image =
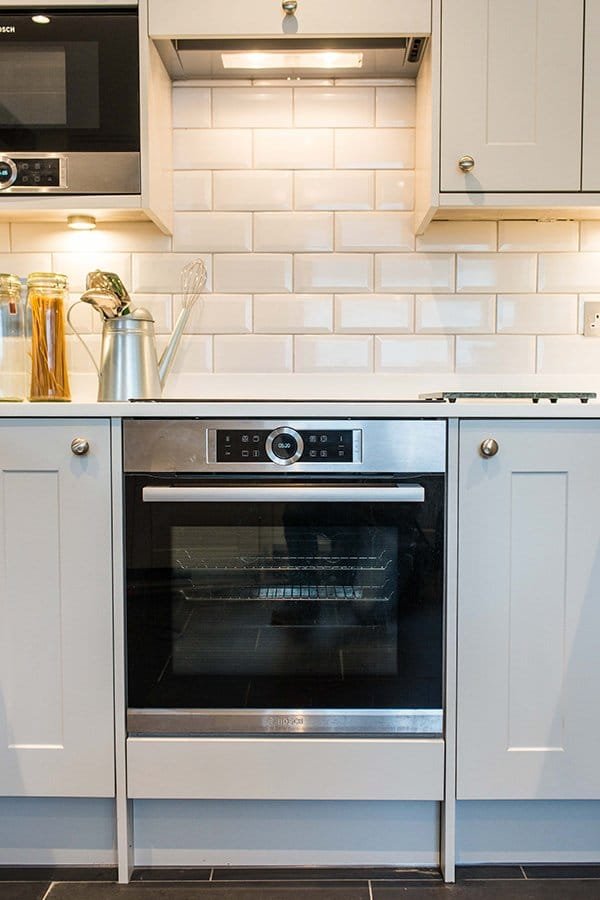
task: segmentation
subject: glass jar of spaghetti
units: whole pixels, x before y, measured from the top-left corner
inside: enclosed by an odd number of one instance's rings
[[[32,273],[27,280],[28,292],[27,300],[31,314],[31,326],[32,334],[31,359],[32,365],[31,372],[30,401],[67,401],[71,400],[67,365],[64,306],[67,293],[67,279],[64,275],[52,273]]]
[[[25,399],[26,391],[25,322],[21,283],[17,276],[10,274],[0,274],[0,401],[21,401]]]

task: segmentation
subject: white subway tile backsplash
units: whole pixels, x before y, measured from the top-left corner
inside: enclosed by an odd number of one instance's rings
[[[579,235],[579,227],[577,222],[558,221],[554,222],[520,221],[500,221],[499,226],[499,235],[498,250],[503,251],[573,251],[578,249]]]
[[[449,251],[453,252],[466,251],[495,251],[497,244],[497,227],[495,222],[485,221],[468,222],[434,221],[428,227],[425,233],[417,237],[417,249],[427,251]]]
[[[380,372],[421,373],[451,372],[453,368],[454,352],[454,338],[450,336],[436,336],[413,335],[396,337],[380,336],[375,338],[375,371]]]
[[[414,172],[409,170],[390,171],[386,170],[376,171],[376,208],[383,210],[412,210],[414,206]]]
[[[254,164],[257,169],[330,169],[333,165],[333,131],[329,129],[261,129],[254,131]]]
[[[335,253],[316,255],[297,255],[295,259],[294,280],[294,287],[297,292],[337,292],[343,290],[347,292],[363,292],[372,290],[373,278],[373,257],[367,254]]]
[[[539,290],[543,291],[564,293],[569,292],[598,292],[600,288],[600,252],[588,252],[584,253],[543,253],[539,255]]]
[[[208,277],[203,291],[210,292],[212,288],[212,258],[208,255],[201,254],[169,253],[148,253],[146,254],[134,254],[132,261],[132,288],[133,292],[158,293],[174,293],[181,292],[181,278],[184,267],[199,257],[206,265]]]
[[[245,373],[266,373],[291,372],[293,365],[293,340],[292,336],[258,335],[235,336],[231,335],[216,335],[214,339],[214,372]]]
[[[339,169],[412,169],[414,165],[414,129],[390,129],[382,128],[380,129],[343,129],[335,131],[335,167]]]
[[[174,252],[198,252],[203,253],[252,251],[252,214],[248,212],[184,212],[174,214],[173,246]]]
[[[416,115],[416,87],[382,86],[376,88],[376,127],[414,127]]]
[[[256,295],[254,299],[254,331],[260,333],[328,333],[333,331],[333,301],[331,295]]]
[[[241,294],[205,294],[196,302],[186,326],[186,333],[205,334],[248,333],[252,332],[252,296]],[[174,295],[173,300],[173,307],[174,317],[178,316],[182,306],[182,295]]]
[[[297,210],[369,210],[373,208],[374,201],[373,190],[374,181],[372,172],[352,171],[335,171],[299,171],[294,174],[295,206]]]
[[[254,217],[254,247],[255,251],[290,252],[333,251],[333,213],[325,212],[257,212]]]
[[[502,333],[525,334],[563,334],[576,333],[578,325],[578,299],[576,294],[512,294],[510,295],[499,295],[497,299],[497,332]]]
[[[202,87],[181,86],[177,85],[173,87],[172,94],[173,112],[173,128],[208,128],[211,124],[211,92],[209,88]]]
[[[494,318],[495,310],[494,295],[473,295],[468,297],[458,296],[454,294],[431,294],[416,296],[415,331],[419,333],[445,333],[449,334],[472,333],[494,333]]]
[[[180,211],[210,210],[212,205],[212,173],[208,171],[182,171],[173,173],[174,210]]]
[[[252,131],[241,129],[207,129],[177,130],[173,131],[173,161],[175,170],[248,169],[252,167],[253,152],[252,147]]]
[[[13,274],[21,278],[26,278],[31,272],[48,272],[53,270],[52,261],[52,255],[49,253],[4,253],[0,255],[0,271]],[[76,285],[75,290],[79,290]]]
[[[291,127],[293,123],[292,89],[279,87],[261,87],[250,88],[218,87],[213,89],[212,108],[213,126],[219,128],[235,128],[246,127],[250,128]]]
[[[413,251],[415,245],[413,216],[409,213],[393,212],[338,212],[335,217],[335,251]]]
[[[351,295],[338,294],[335,298],[335,331],[342,333],[404,333],[413,331],[413,317],[414,299],[412,295],[369,294]]]
[[[293,173],[284,171],[229,171],[213,173],[214,195],[214,210],[227,210],[234,211],[287,210],[292,208],[293,190]]]
[[[456,372],[475,374],[506,374],[533,373],[535,369],[535,337],[522,335],[457,335],[456,340]]]
[[[531,253],[509,253],[501,254],[471,253],[457,255],[457,291],[479,293],[485,292],[502,293],[534,292],[536,288],[536,255]]]
[[[312,128],[325,127],[373,127],[375,120],[375,90],[371,88],[353,86],[348,88],[336,87],[329,89],[321,87],[304,87],[296,90],[294,100],[294,123],[296,127]]]
[[[580,335],[568,336],[542,336],[538,338],[537,357],[537,373],[544,375],[600,375],[600,341],[593,338],[586,338]]]
[[[61,273],[67,276],[69,289],[74,292],[84,291],[86,287],[86,277],[89,272],[98,269],[117,273],[128,291],[131,285],[131,253],[111,253],[81,252],[79,253],[52,253],[52,268],[45,270]]]
[[[212,337],[183,334],[181,342],[173,365],[172,374],[175,375],[185,373],[207,373],[212,371],[213,361],[213,354]]]
[[[351,373],[368,373],[373,371],[373,341],[372,337],[353,335],[334,335],[327,337],[306,336],[295,337],[295,371],[303,373],[324,373],[332,371]]]
[[[10,239],[10,227],[8,223],[0,223],[0,252],[9,252],[11,248]]]
[[[216,292],[223,293],[292,292],[292,256],[285,254],[252,253],[244,255],[226,254],[217,254],[214,258],[214,288]]]
[[[73,335],[67,336],[67,351],[68,367],[70,372],[75,373],[96,374],[96,370],[88,353],[78,338]],[[85,336],[85,344],[98,364],[100,357],[101,338],[100,335],[90,334]]]
[[[600,220],[580,222],[580,250],[585,252],[594,251],[600,251]]]
[[[375,290],[386,292],[435,293],[452,291],[454,287],[454,256],[450,254],[420,252],[422,253],[388,254],[377,255],[375,265]]]
[[[156,334],[170,334],[172,330],[173,319],[172,314],[172,294],[143,294],[137,293],[132,296],[133,306],[147,309],[151,314],[155,323],[155,330]],[[94,313],[94,326],[93,331],[101,333],[103,324],[101,315]]]

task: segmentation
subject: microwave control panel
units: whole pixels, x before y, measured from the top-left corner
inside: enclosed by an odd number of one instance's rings
[[[282,427],[272,430],[236,429],[216,430],[216,463],[274,463],[281,466],[289,466],[298,462],[315,464],[352,463],[360,460],[361,432],[347,429],[329,430],[296,430],[290,427]]]
[[[53,189],[64,189],[66,185],[66,159],[60,156],[50,155],[36,157],[20,155],[15,157],[0,156],[0,191],[21,192],[51,191]]]

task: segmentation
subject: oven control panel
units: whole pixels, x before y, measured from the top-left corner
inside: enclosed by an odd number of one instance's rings
[[[20,155],[14,157],[0,156],[0,190],[23,191],[50,190],[54,188],[64,188],[66,184],[66,158],[59,156],[46,155],[39,157],[32,157]]]
[[[239,429],[216,430],[216,462],[231,463],[273,463],[283,466],[290,466],[297,462],[306,463],[353,463],[359,458],[360,442],[360,433],[349,429],[329,430],[298,430],[285,426],[271,430]]]

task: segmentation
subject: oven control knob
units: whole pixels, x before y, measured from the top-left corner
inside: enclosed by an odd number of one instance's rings
[[[267,455],[271,461],[279,465],[287,466],[296,462],[301,458],[304,448],[304,443],[300,434],[292,428],[286,427],[282,427],[271,432],[267,438],[265,447]]]
[[[0,156],[0,190],[7,189],[16,181],[18,173],[16,163],[11,159],[4,156]]]

